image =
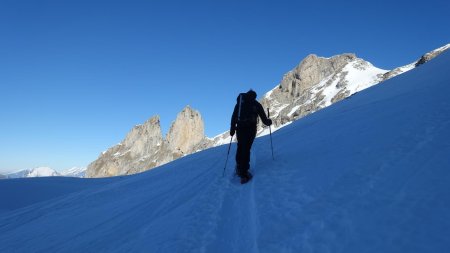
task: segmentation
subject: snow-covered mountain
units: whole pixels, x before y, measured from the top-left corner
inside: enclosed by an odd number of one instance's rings
[[[51,168],[47,167],[36,167],[38,168],[28,169],[22,170],[17,172],[11,173],[5,175],[5,178],[19,178],[40,177],[51,177],[55,176],[74,177],[84,177],[86,172],[86,168],[78,167],[74,167],[64,171],[60,172],[58,172]]]
[[[7,174],[6,177],[9,178],[16,178],[35,177],[45,177],[56,176],[60,176],[60,174],[56,171],[48,167],[36,167],[38,168],[28,169],[23,170],[13,173]]]
[[[252,149],[251,169],[254,177],[247,185],[241,185],[233,175],[234,162],[230,159],[226,168],[227,146],[220,146],[186,156],[152,170],[137,175],[100,179],[43,178],[0,180],[0,252],[303,252],[336,252],[357,253],[402,252],[415,253],[430,252],[445,253],[450,247],[449,233],[450,229],[450,101],[450,52],[446,51],[430,62],[401,75],[359,92],[348,98],[298,120],[280,129],[272,135],[275,160],[272,160],[269,136],[257,138]],[[236,147],[233,143],[229,157],[235,155]],[[37,198],[30,197],[30,192],[41,192]],[[10,197],[28,200],[19,204]],[[33,184],[33,191],[25,190],[29,186]],[[65,194],[53,195],[65,190]]]
[[[270,91],[265,94],[261,102],[266,107],[271,108],[272,112],[272,116],[275,120],[275,125],[283,125],[294,120],[326,107],[347,97],[382,81],[382,77],[387,71],[375,67],[368,62],[356,57],[354,54],[344,54],[328,58],[318,57],[315,55],[310,55],[303,60],[296,68],[285,74],[280,84]]]
[[[271,90],[263,95],[260,101],[265,108],[270,108],[271,117],[274,123],[273,128],[276,130],[300,118],[317,111],[354,94],[355,93],[383,81],[383,74],[389,71],[377,68],[370,63],[352,54],[345,54],[334,56],[329,58],[321,57],[311,54],[301,61],[299,65],[284,75],[280,83]],[[213,146],[217,146],[229,142],[230,138],[227,131],[213,138]],[[265,134],[263,126],[259,126],[258,136]]]
[[[55,176],[59,176],[59,173],[52,169],[48,167],[39,167],[31,170],[29,172],[25,177],[42,177]]]
[[[85,177],[87,167],[72,167],[72,168],[62,171],[59,173],[61,176],[68,177],[77,177],[81,178]]]

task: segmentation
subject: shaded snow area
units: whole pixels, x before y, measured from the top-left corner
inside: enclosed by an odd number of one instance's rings
[[[63,177],[53,177],[46,177],[37,179],[35,178],[18,178],[3,180],[0,183],[0,227],[7,225],[1,220],[2,215],[10,211],[16,211],[21,208],[34,205],[34,204],[46,201],[55,201],[59,197],[64,197],[71,193],[89,189],[101,187],[117,179],[112,178],[96,179],[86,179]],[[4,243],[0,237],[0,239],[0,245]],[[9,252],[1,250],[0,252]]]
[[[0,252],[340,252],[345,253],[378,252],[448,252],[450,246],[450,76],[447,71],[450,64],[450,54],[447,52],[429,62],[402,75],[367,89],[327,108],[296,121],[272,134],[275,160],[271,158],[270,137],[266,136],[257,139],[252,150],[252,172],[255,178],[247,184],[241,186],[233,175],[235,144],[233,144],[224,177],[222,177],[228,146],[224,145],[190,155],[155,169],[137,175],[113,178],[106,180],[65,178],[52,181],[48,178],[1,180],[0,219]],[[36,199],[32,192],[60,192],[58,196]],[[26,204],[15,206],[22,198],[27,198]]]

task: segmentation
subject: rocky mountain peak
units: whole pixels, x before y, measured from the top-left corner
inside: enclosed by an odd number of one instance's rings
[[[195,151],[195,146],[205,139],[204,132],[204,124],[200,113],[187,105],[178,115],[172,125],[164,140],[161,130],[160,121],[160,116],[154,116],[147,120],[144,124],[133,127],[122,142],[104,152],[93,162],[89,165],[86,173],[86,177],[102,177],[132,174],[144,171],[171,161],[183,155],[189,154]]]
[[[309,55],[301,61],[299,65],[284,75],[278,87],[267,93],[261,102],[264,107],[270,107],[272,111],[272,115],[275,125],[281,125],[318,110],[347,97],[354,93],[377,83],[382,79],[382,74],[387,71],[376,68],[371,64],[351,53],[347,53],[327,58],[323,57],[319,57],[313,54]]]
[[[176,120],[173,123],[168,133],[167,132],[166,140],[169,146],[169,149],[176,153],[182,154],[191,153],[193,147],[205,138],[204,131],[204,123],[202,118],[199,112],[193,109],[189,106],[186,106],[177,116]]]
[[[293,97],[300,97],[303,91],[310,88],[324,79],[340,70],[353,60],[357,59],[354,54],[343,54],[329,58],[319,57],[313,54],[309,54],[305,59],[301,61],[299,65],[285,75],[280,84],[280,90],[287,93],[288,96]]]
[[[140,157],[144,156],[150,152],[150,147],[154,147],[159,145],[163,142],[161,129],[160,124],[160,120],[159,116],[154,116],[141,125],[136,125],[128,134],[122,143],[127,150],[129,150],[134,157]]]

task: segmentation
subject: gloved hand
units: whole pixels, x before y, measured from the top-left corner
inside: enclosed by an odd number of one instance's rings
[[[234,136],[235,132],[235,128],[230,128],[230,136]]]
[[[271,119],[267,119],[269,120],[265,123],[268,123],[265,125],[269,126],[272,125],[272,120]]]

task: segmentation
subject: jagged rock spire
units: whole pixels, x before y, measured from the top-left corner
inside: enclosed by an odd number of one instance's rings
[[[155,116],[146,121],[144,124],[133,127],[122,142],[104,152],[93,162],[88,167],[86,177],[103,177],[132,174],[144,171],[171,161],[183,155],[189,154],[195,151],[195,146],[205,139],[204,132],[204,124],[200,113],[189,106],[187,106],[178,114],[177,119],[173,122],[165,140],[162,135],[159,116]]]

